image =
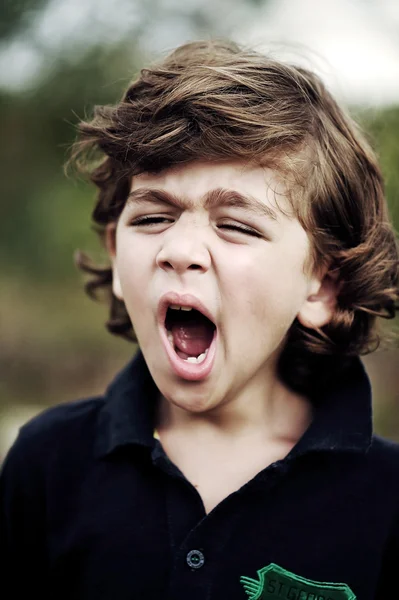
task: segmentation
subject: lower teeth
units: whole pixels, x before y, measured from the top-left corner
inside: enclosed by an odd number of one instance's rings
[[[189,358],[184,359],[186,362],[198,364],[202,363],[205,359],[208,353],[209,347],[205,352],[201,354],[197,357],[193,356],[187,357]],[[172,333],[169,331],[167,331],[167,335],[168,339],[174,349],[174,342]]]
[[[207,355],[208,351],[208,349],[203,353],[201,354],[197,357],[191,356],[193,357],[188,357],[187,359],[183,359],[187,362],[194,363],[198,364],[203,362],[205,359]]]

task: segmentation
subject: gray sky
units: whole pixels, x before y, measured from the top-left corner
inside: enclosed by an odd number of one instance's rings
[[[291,53],[295,59],[302,56],[302,60],[305,64],[315,66],[319,73],[340,96],[344,97],[347,101],[375,105],[399,103],[399,0],[273,0],[264,12],[264,16],[256,24],[250,25],[246,31],[237,32],[240,38],[267,48],[269,44],[263,40],[292,44],[297,44],[296,51]],[[288,52],[282,54],[289,56]]]
[[[53,0],[48,9],[33,24],[29,35],[16,40],[0,53],[0,85],[21,88],[34,84],[44,67],[51,68],[51,55],[64,47],[73,48],[76,52],[100,39],[105,44],[111,44],[123,36],[140,36],[140,24],[145,18],[147,23],[146,32],[140,39],[145,53],[158,53],[197,36],[186,15],[199,7],[215,24],[214,30],[221,35],[230,35],[237,40],[316,69],[334,92],[346,102],[377,106],[387,104],[399,103],[399,0],[271,0],[258,14],[241,0],[161,0],[162,11],[149,11],[149,0]]]

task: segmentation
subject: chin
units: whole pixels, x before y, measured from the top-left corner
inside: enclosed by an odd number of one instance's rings
[[[168,403],[187,412],[195,414],[207,413],[215,408],[214,402],[211,401],[209,393],[197,393],[193,390],[189,391],[179,390],[175,392],[171,391],[168,393],[162,395]]]

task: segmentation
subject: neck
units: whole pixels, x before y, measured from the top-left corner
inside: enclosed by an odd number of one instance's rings
[[[306,398],[290,390],[281,382],[276,380],[259,389],[247,389],[232,398],[225,399],[215,407],[205,412],[190,412],[176,405],[162,396],[160,398],[157,419],[157,428],[161,435],[171,433],[184,436],[193,436],[199,439],[219,439],[236,444],[241,440],[258,442],[271,441],[294,445],[310,424],[312,417],[311,404]]]

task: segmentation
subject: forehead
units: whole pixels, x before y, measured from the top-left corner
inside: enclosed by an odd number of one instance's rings
[[[217,205],[217,198],[210,201],[210,193],[217,190],[236,192],[249,202],[246,204],[260,205],[285,211],[289,205],[286,195],[284,185],[275,171],[259,166],[250,165],[237,161],[228,162],[193,162],[188,164],[176,166],[157,173],[143,173],[132,178],[131,195],[135,196],[135,192],[142,190],[156,190],[163,191],[185,201],[187,208],[192,208],[207,201],[207,208]],[[220,201],[223,202],[223,195],[219,195]]]

